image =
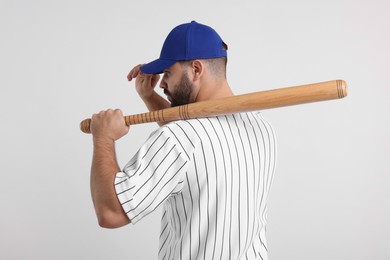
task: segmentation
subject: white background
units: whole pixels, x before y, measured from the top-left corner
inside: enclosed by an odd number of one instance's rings
[[[166,35],[176,25],[194,20],[210,25],[217,30],[229,46],[228,80],[236,94],[338,79],[345,79],[349,86],[349,95],[346,99],[264,111],[264,115],[275,127],[278,137],[279,159],[270,199],[268,235],[271,260],[294,259],[306,260],[337,259],[390,259],[390,157],[389,123],[390,71],[390,5],[388,0],[332,0],[190,1],[110,1],[0,0],[0,119],[0,150],[1,170],[0,193],[0,259],[157,259],[160,211],[149,216],[138,224],[115,230],[103,230],[97,225],[89,189],[89,175],[92,147],[91,136],[79,132],[79,121],[105,108],[120,108],[127,114],[146,112],[146,108],[137,95],[133,83],[127,83],[126,75],[133,66],[157,58]],[[129,134],[117,143],[118,157],[121,166],[128,161],[156,125],[146,124],[132,127]]]

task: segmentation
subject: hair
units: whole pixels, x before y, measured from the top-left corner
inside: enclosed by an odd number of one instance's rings
[[[226,74],[227,60],[228,62],[227,57],[221,57],[219,58],[200,59],[205,63],[205,64],[209,70],[214,76],[218,77],[222,77],[226,79]],[[180,65],[185,67],[189,65],[194,60],[187,60],[183,61],[179,61]],[[224,50],[228,50],[228,47],[226,43],[222,42],[222,47]]]

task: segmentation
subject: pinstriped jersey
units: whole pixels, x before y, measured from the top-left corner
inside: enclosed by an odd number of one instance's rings
[[[116,192],[122,207],[133,223],[137,222],[160,206],[163,207],[161,223],[160,244],[158,251],[158,258],[167,260],[174,259],[268,259],[266,236],[266,224],[267,200],[273,177],[276,161],[276,141],[274,132],[270,124],[262,118],[261,113],[249,112],[231,115],[178,121],[169,123],[155,131],[127,164],[121,172],[117,173],[115,183]]]

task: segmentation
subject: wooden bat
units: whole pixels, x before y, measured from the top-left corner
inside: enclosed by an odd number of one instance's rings
[[[203,101],[144,113],[124,116],[124,119],[127,126],[137,124],[153,122],[168,122],[172,121],[206,117],[230,114],[288,106],[321,101],[344,98],[347,94],[347,86],[345,80],[335,80],[324,82],[297,86],[257,92],[228,97],[220,99]],[[80,124],[81,131],[85,133],[90,133],[90,127],[91,119],[85,119]]]

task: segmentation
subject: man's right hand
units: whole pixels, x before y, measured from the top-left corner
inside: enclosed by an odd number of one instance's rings
[[[135,66],[129,73],[127,77],[128,81],[132,81],[132,79],[136,78],[136,82],[135,83],[137,92],[142,99],[147,99],[151,97],[154,93],[154,89],[158,82],[160,78],[161,77],[157,74],[151,75],[153,74],[145,74],[141,71],[140,70],[140,66],[141,68],[142,64],[138,64],[140,65]]]

